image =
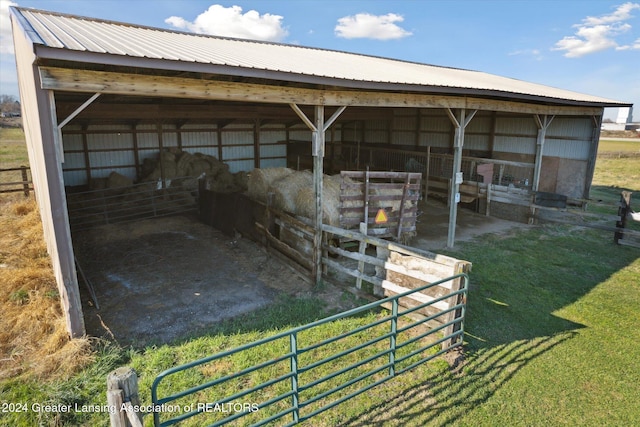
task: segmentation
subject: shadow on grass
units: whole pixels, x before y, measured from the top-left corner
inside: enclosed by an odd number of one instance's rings
[[[577,332],[570,331],[550,337],[499,345],[495,347],[482,350],[466,363],[462,371],[434,375],[421,384],[394,397],[383,404],[370,409],[367,413],[359,417],[355,417],[341,424],[352,426],[388,426],[447,425],[461,418],[486,401],[502,386],[531,361],[573,337]]]
[[[386,402],[341,421],[343,425],[363,426],[380,425],[406,426],[427,425],[443,426],[459,421],[463,416],[468,423],[470,413],[485,403],[519,372],[536,359],[576,337],[581,329],[598,325],[583,325],[563,316],[567,312],[562,310],[578,301],[638,257],[637,250],[616,246],[608,234],[592,230],[577,229],[567,226],[544,226],[522,232],[515,236],[484,236],[481,241],[471,242],[450,255],[473,262],[465,328],[465,342],[466,363],[456,371],[445,371],[418,379],[421,368],[406,380],[401,390],[372,401]],[[595,319],[587,312],[582,312],[585,318]]]

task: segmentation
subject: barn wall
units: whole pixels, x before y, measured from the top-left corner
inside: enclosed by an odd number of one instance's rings
[[[249,171],[256,167],[255,136],[255,127],[252,122],[221,127],[215,124],[190,124],[177,128],[174,124],[104,125],[90,125],[85,127],[78,125],[67,125],[63,130],[63,145],[65,160],[63,168],[65,186],[86,186],[94,179],[104,178],[114,171],[135,181],[141,178],[142,165],[146,159],[157,159],[161,149],[179,149],[193,154],[200,153],[216,157],[228,165],[230,172]],[[262,126],[257,134],[260,144],[257,163],[259,167],[284,167],[286,163],[286,150],[287,128],[282,124],[271,124]],[[291,133],[298,134],[310,137],[310,132],[295,128]]]
[[[43,233],[60,297],[62,311],[65,316],[67,330],[71,337],[79,337],[85,334],[85,330],[68,219],[61,167],[62,154],[57,145],[56,125],[52,122],[54,117],[52,93],[41,88],[33,47],[26,35],[21,32],[20,26],[12,22],[23,122],[33,183],[43,228]]]

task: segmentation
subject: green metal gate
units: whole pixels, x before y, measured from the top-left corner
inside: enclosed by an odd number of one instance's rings
[[[168,426],[183,422],[188,424],[218,426],[238,420],[243,425],[293,425],[309,419],[433,358],[462,344],[468,278],[467,274],[459,274],[436,282],[298,327],[160,373],[153,382],[151,391],[154,411],[154,426]],[[460,289],[408,309],[399,306],[399,300],[455,279],[463,282]],[[458,303],[428,317],[417,314],[423,309],[453,297]],[[231,373],[224,372],[225,359],[241,357],[246,366]],[[180,375],[188,377],[193,374],[196,384],[175,392],[173,384]],[[315,342],[308,342],[306,335],[315,328],[325,328],[333,334]],[[368,322],[348,330],[332,331],[345,319]],[[452,319],[433,328],[427,326],[441,316]],[[279,353],[264,353],[263,347],[268,344],[273,348],[275,342]],[[384,304],[390,305],[392,310],[377,310]],[[347,348],[343,347],[348,338],[351,342]],[[270,372],[270,377],[263,377],[266,371]]]

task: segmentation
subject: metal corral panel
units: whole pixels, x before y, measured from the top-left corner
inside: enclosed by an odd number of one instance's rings
[[[575,138],[583,140],[591,140],[594,129],[594,123],[592,117],[555,117],[551,123],[546,133],[547,137]]]
[[[197,147],[199,148],[203,146],[217,146],[217,133],[211,131],[207,132],[181,132],[182,147],[186,150],[190,147]]]
[[[580,141],[578,140],[571,140],[548,138],[545,141],[543,156],[555,157],[578,160],[588,160],[590,156],[591,141],[587,140]]]
[[[495,130],[496,134],[523,135],[531,136],[532,135],[536,136],[538,130],[533,116],[520,117],[511,116],[507,117],[497,117],[496,119]]]
[[[496,134],[494,141],[494,152],[503,152],[521,154],[526,154],[535,155],[536,151],[536,144],[537,140],[536,137],[500,136]]]

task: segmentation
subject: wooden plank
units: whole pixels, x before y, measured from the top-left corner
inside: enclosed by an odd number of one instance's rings
[[[413,289],[403,287],[395,284],[387,280],[383,280],[382,285],[383,289],[389,290],[398,294],[410,291]],[[420,302],[422,304],[430,303],[437,298],[417,292],[409,296],[404,297]],[[447,310],[451,306],[445,301],[439,301],[430,305],[433,307],[442,310]]]

